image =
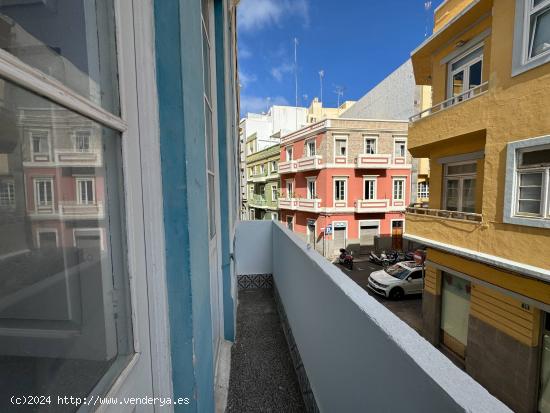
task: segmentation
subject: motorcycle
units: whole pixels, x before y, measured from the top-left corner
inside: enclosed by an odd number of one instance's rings
[[[353,256],[352,252],[349,252],[348,250],[341,248],[340,250],[340,254],[338,258],[338,263],[346,267],[350,270],[354,269],[353,268]]]
[[[391,251],[387,254],[383,251],[378,255],[373,251],[371,251],[369,257],[369,261],[379,265],[381,265],[385,268],[398,262],[399,260],[399,254],[395,251]]]

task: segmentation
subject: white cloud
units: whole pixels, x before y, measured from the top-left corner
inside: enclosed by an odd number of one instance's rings
[[[273,25],[279,25],[282,19],[294,15],[302,18],[305,26],[309,26],[309,5],[308,0],[242,0],[238,7],[237,23],[239,28],[244,31],[250,31]]]
[[[238,55],[239,59],[246,59],[252,57],[252,52],[248,47],[243,44],[241,44],[238,48]]]
[[[239,81],[242,88],[246,88],[249,84],[254,82],[257,80],[257,76],[253,74],[250,74],[244,71],[240,70],[239,73]]]
[[[270,72],[273,77],[278,81],[280,82],[283,80],[283,76],[288,73],[292,73],[294,69],[294,65],[288,63],[284,63],[276,67],[273,67]]]
[[[282,96],[268,97],[264,97],[245,95],[240,95],[240,101],[241,113],[245,114],[250,112],[255,113],[259,113],[266,112],[270,106],[275,105],[289,105],[288,100]]]

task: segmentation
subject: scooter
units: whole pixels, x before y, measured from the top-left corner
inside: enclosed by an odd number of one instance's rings
[[[340,250],[340,254],[338,259],[338,263],[346,267],[350,270],[354,269],[353,268],[353,258],[354,260],[352,253],[345,249],[341,248]]]
[[[371,251],[369,255],[369,261],[376,264],[381,265],[382,265],[385,260],[387,260],[387,256],[385,252],[386,251],[382,251],[379,256],[373,251]]]

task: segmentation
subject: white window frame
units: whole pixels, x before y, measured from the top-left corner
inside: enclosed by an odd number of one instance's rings
[[[375,176],[364,176],[363,179],[363,199],[366,200],[376,200],[377,198],[377,177]],[[374,197],[373,198],[369,198],[367,197],[366,184],[368,182],[372,182],[373,188],[373,193]]]
[[[483,84],[484,50],[482,51],[481,55],[471,60],[454,70],[452,70],[452,65],[457,62],[480,49],[484,48],[484,42],[480,42],[470,48],[451,60],[447,64],[447,98],[449,99],[455,96],[453,86],[453,78],[455,74],[464,71],[463,88],[459,95],[466,92],[471,89],[469,86],[469,67],[481,61],[482,66],[481,69],[481,80],[480,84]]]
[[[285,186],[287,194],[287,198],[285,199],[291,199],[293,198],[292,194],[293,195],[295,187],[294,186],[294,179],[288,179],[286,180],[285,181]],[[289,185],[290,183],[290,188],[291,190],[289,192]]]
[[[154,62],[154,11],[152,2],[137,2],[115,1],[115,39],[117,46],[116,53],[121,105],[121,116],[114,115],[82,96],[52,77],[21,61],[4,50],[0,50],[0,76],[9,79],[16,84],[48,99],[59,105],[113,129],[121,134],[122,148],[120,167],[123,171],[124,187],[120,194],[126,206],[123,215],[126,241],[125,246],[126,265],[131,296],[130,303],[133,347],[135,352],[117,375],[113,384],[103,387],[105,380],[110,380],[108,376],[102,377],[91,394],[105,395],[119,398],[135,397],[135,388],[142,389],[142,395],[173,398],[168,323],[167,295],[164,247],[162,192],[156,77]],[[152,284],[156,288],[146,288]]]
[[[312,199],[316,199],[316,178],[314,177],[306,177],[307,185],[307,199],[314,200]],[[311,193],[311,187],[313,187],[313,193]]]
[[[294,151],[293,150],[293,146],[287,146],[285,149],[285,154],[287,163],[288,161],[293,161],[293,155]]]
[[[86,130],[82,129],[82,130],[75,130],[72,136],[74,152],[79,152],[86,153],[91,151],[92,147],[91,143],[92,141],[92,135],[90,130]],[[88,149],[83,150],[79,148],[78,141],[79,135],[87,135],[88,141]]]
[[[6,185],[8,189],[7,190],[7,194],[6,203],[0,203],[0,208],[14,208],[16,204],[15,185],[15,184],[14,180],[10,179],[5,179],[7,180],[0,180],[0,185]]]
[[[273,174],[278,172],[278,168],[277,161],[275,160],[271,161],[270,160],[271,173]]]
[[[429,185],[428,181],[419,181],[417,184],[417,197],[420,198],[428,198],[429,196]],[[420,187],[424,185],[426,187],[422,188]],[[424,189],[424,193],[423,191]]]
[[[316,154],[316,142],[315,138],[311,139],[306,140],[305,144],[306,148],[306,156],[308,157],[315,156]],[[313,146],[313,151],[311,150],[312,148]]]
[[[467,161],[455,162],[451,162],[443,164],[443,209],[448,210],[447,205],[447,189],[448,181],[450,180],[459,181],[458,189],[457,212],[466,212],[463,209],[463,180],[475,178],[477,188],[478,182],[478,178],[477,174],[478,170],[477,160],[469,160]],[[467,173],[451,175],[448,175],[448,167],[451,166],[463,165],[464,164],[476,164],[476,172],[472,173]],[[476,210],[478,206],[476,203]],[[475,212],[468,212],[470,213],[476,213]]]
[[[38,228],[36,231],[36,244],[38,248],[41,248],[40,241],[40,235],[44,233],[54,233],[55,235],[56,243],[56,247],[59,247],[59,237],[58,230],[55,228]]]
[[[550,135],[540,137],[520,140],[508,143],[506,163],[506,172],[504,198],[503,218],[503,222],[510,224],[520,225],[550,229],[550,167],[545,165],[529,167],[520,167],[520,157],[523,152],[533,151],[543,149],[550,147]],[[546,171],[545,176],[543,176],[541,203],[541,215],[537,216],[524,213],[517,213],[519,190],[518,186],[519,180],[519,174],[538,171]]]
[[[348,135],[334,135],[334,140],[333,144],[334,150],[334,157],[346,157],[346,161],[348,160],[349,154]],[[344,155],[337,153],[337,142],[340,141],[345,141],[345,150],[346,154]]]
[[[76,200],[77,204],[84,205],[95,205],[97,202],[96,198],[95,177],[93,176],[81,176],[75,178],[76,188],[76,195],[77,199]],[[82,193],[81,182],[86,182],[91,180],[92,184],[92,202],[88,199],[83,203],[82,197]]]
[[[55,204],[54,177],[33,177],[33,183],[35,211],[49,209],[53,210]],[[39,184],[47,181],[50,185],[50,193],[51,201],[50,203],[42,204],[39,201]]]
[[[370,154],[367,150],[368,144],[367,146],[367,141],[371,141],[374,140],[374,152],[371,154],[377,154],[378,152],[378,145],[379,135],[375,134],[366,134],[368,135],[364,135],[364,144],[363,153],[366,154]]]
[[[79,234],[86,234],[86,233],[99,235],[100,243],[100,248],[103,252],[105,246],[104,241],[104,233],[102,229],[100,228],[77,228],[73,229],[73,246],[75,247],[77,246],[76,239]]]
[[[543,10],[550,6],[550,0],[545,1],[535,8],[533,5],[533,0],[516,0],[514,31],[513,59],[512,62],[512,76],[516,76],[524,72],[550,62],[550,48],[533,58],[529,57],[531,44],[530,27],[531,16],[539,13]]]
[[[46,155],[51,156],[52,147],[50,133],[50,131],[46,129],[31,129],[29,135],[30,147],[30,151],[32,156],[37,155]],[[43,152],[34,152],[34,139],[36,136],[45,137],[48,145],[48,150]]]
[[[406,186],[407,178],[405,177],[392,177],[392,202],[395,201],[401,201],[405,202],[406,198]],[[395,195],[396,183],[398,182],[402,182],[402,197],[396,198]]]
[[[335,203],[338,202],[345,202],[347,205],[348,182],[348,178],[346,177],[334,177],[333,180],[333,200]],[[336,182],[344,182],[344,199],[337,199],[336,197],[337,193],[336,188]]]
[[[273,185],[272,187],[271,185],[272,193],[272,201],[277,201],[278,197],[278,189],[277,185]]]
[[[393,136],[393,157],[401,157],[405,158],[407,157],[408,145],[408,140],[407,136],[402,136],[397,135]],[[398,155],[396,154],[396,150],[398,146],[397,142],[404,142],[404,155]]]

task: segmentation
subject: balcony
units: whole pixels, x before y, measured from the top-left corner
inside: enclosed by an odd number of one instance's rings
[[[238,223],[235,238],[235,265],[239,290],[239,304],[237,316],[237,344],[233,345],[227,412],[251,411],[402,412],[435,412],[462,411],[507,412],[511,411],[395,315],[314,250],[278,222],[266,221],[251,221]],[[392,392],[396,383],[410,383],[400,387],[398,392]]]
[[[300,211],[310,212],[314,212],[316,213],[320,212],[321,208],[321,199],[298,199],[298,204],[296,209]]]
[[[102,159],[101,152],[96,150],[85,151],[65,150],[55,150],[55,161],[57,166],[89,166],[98,167],[102,165]]]
[[[289,161],[283,162],[279,162],[279,168],[278,166],[279,174],[293,173],[297,172],[297,161],[293,160]]]
[[[312,156],[304,157],[297,160],[297,171],[302,171],[317,170],[322,169],[323,165],[321,164],[322,160],[322,156],[320,155],[314,155]]]
[[[279,198],[278,201],[278,205],[279,209],[296,210],[298,205],[298,199],[294,198]]]
[[[424,118],[428,117],[432,115],[454,107],[459,104],[468,101],[484,94],[488,91],[489,87],[489,82],[487,81],[478,86],[460,94],[456,96],[450,98],[418,113],[410,117],[409,120],[410,123],[414,123]]]
[[[268,178],[268,174],[266,170],[265,172],[254,174],[251,177],[251,181],[255,183],[261,183],[266,182]]]
[[[80,204],[76,202],[72,201],[61,201],[59,204],[59,210],[60,216],[70,219],[102,219],[104,216],[104,211],[103,202],[99,202],[92,204]]]
[[[482,214],[457,211],[453,211],[437,209],[433,209],[420,207],[409,207],[405,209],[407,213],[419,215],[424,215],[442,218],[455,220],[468,221],[478,222],[478,223],[482,221]]]
[[[373,199],[371,200],[357,200],[355,203],[355,213],[373,213],[388,212],[390,204],[389,199]]]
[[[265,207],[267,206],[267,202],[266,199],[258,195],[254,195],[251,199],[248,200],[249,206],[252,207]]]
[[[392,156],[389,154],[359,154],[356,160],[356,164],[357,168],[372,169],[387,169],[391,167],[392,163]]]

